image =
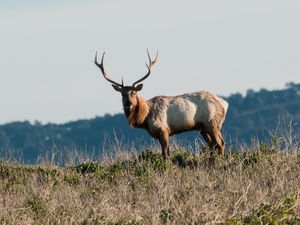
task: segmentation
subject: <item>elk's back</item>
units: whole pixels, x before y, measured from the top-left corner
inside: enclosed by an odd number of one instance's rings
[[[210,121],[214,121],[222,126],[226,113],[228,107],[228,103],[221,98],[209,92],[202,91],[200,92],[190,93],[172,97],[162,96],[158,96],[150,100],[152,107],[152,123],[155,126],[166,127],[171,130],[171,133],[179,133],[188,130],[196,129],[200,124],[206,123]]]

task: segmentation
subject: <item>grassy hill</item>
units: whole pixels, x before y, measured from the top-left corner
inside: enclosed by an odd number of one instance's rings
[[[162,160],[160,152],[155,149],[146,149],[140,153],[135,151],[128,153],[121,151],[112,158],[108,156],[96,162],[83,159],[77,164],[72,161],[64,167],[60,167],[49,161],[34,165],[24,164],[4,160],[0,161],[0,224],[96,224],[119,225],[150,224],[300,224],[300,156],[298,147],[285,147],[277,140],[273,140],[273,145],[255,144],[250,148],[231,149],[226,157],[212,156],[204,152],[193,153],[180,149],[172,152],[170,160],[166,162]]]

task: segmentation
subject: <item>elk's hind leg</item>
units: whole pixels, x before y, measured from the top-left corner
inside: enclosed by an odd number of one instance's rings
[[[202,123],[200,123],[198,127],[198,129],[206,143],[211,150],[212,148],[213,145],[211,136],[209,135],[207,126],[206,126]]]
[[[221,133],[219,128],[220,127],[213,123],[211,123],[204,126],[204,132],[206,132],[208,137],[210,137],[210,140],[209,145],[211,150],[217,150],[220,155],[224,155],[225,144]]]
[[[212,139],[211,138],[207,132],[203,129],[201,129],[200,132],[206,143],[210,146],[211,146]]]
[[[216,129],[214,129],[208,134],[211,136],[212,142],[212,149],[216,149],[220,155],[224,155],[225,144],[222,136],[220,131]]]

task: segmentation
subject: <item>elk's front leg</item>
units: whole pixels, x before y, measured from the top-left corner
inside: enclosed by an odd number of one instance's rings
[[[162,150],[162,155],[164,160],[166,160],[169,155],[170,155],[169,150],[169,135],[167,131],[163,131],[162,129],[159,134],[159,139],[158,137]]]

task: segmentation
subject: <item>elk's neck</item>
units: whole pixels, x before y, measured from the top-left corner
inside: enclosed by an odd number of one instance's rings
[[[144,127],[146,122],[146,119],[149,113],[149,102],[146,100],[141,96],[137,95],[137,104],[130,114],[128,118],[127,118],[129,123],[131,127]]]

